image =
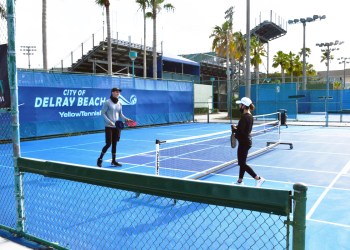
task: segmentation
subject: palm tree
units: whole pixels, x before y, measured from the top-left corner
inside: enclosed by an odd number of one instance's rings
[[[287,54],[283,53],[282,51],[278,51],[276,55],[273,58],[273,62],[272,66],[275,68],[279,67],[280,65],[281,69],[282,83],[285,83],[285,70],[288,66]]]
[[[256,84],[260,83],[259,82],[259,66],[262,62],[262,56],[266,56],[266,52],[264,46],[259,40],[257,37],[253,36],[251,39],[251,54],[252,56],[251,60],[251,64],[254,65],[254,69],[256,76]]]
[[[241,32],[235,32],[233,35],[233,41],[235,45],[235,49],[234,54],[235,59],[239,62],[238,71],[238,75],[240,75],[241,65],[244,65],[245,61],[246,47],[246,40]],[[242,68],[243,70],[242,75],[244,75],[245,71],[243,66]],[[238,86],[239,84],[239,79],[238,81]]]
[[[142,9],[144,21],[144,45],[143,62],[143,77],[146,78],[147,76],[147,69],[146,52],[146,18],[150,17],[153,15],[149,12],[146,12],[146,8],[150,6],[149,0],[136,0],[136,2],[139,6],[141,10]]]
[[[95,3],[102,7],[105,7],[106,11],[107,32],[107,45],[108,63],[108,75],[112,75],[112,54],[111,37],[110,18],[110,8],[109,10],[110,5],[110,1],[108,0],[95,0]]]
[[[226,66],[228,70],[229,68],[229,62],[230,54],[234,46],[232,46],[233,44],[232,40],[230,36],[232,34],[231,31],[231,26],[229,21],[225,21],[221,26],[216,25],[213,29],[212,33],[209,37],[209,38],[213,38],[212,47],[212,51],[215,51],[216,53],[219,57],[226,57]],[[229,89],[229,85],[228,82],[226,86],[227,86],[226,93],[228,94],[230,93]],[[227,81],[229,81],[229,75],[227,75]],[[219,100],[220,103],[223,100]],[[229,105],[229,101],[228,103],[227,101],[227,105]],[[229,106],[228,107],[228,112],[229,110]],[[220,93],[220,88],[219,91]]]
[[[47,7],[46,0],[42,0],[42,40],[43,58],[43,69],[46,70],[48,69],[47,54],[47,39],[46,22],[46,11]]]
[[[327,62],[334,59],[334,57],[335,56],[331,55],[330,50],[327,50],[323,52],[321,57],[321,61],[319,62],[325,62],[325,65],[328,66],[327,64],[329,63]]]
[[[157,15],[162,9],[163,8],[167,10],[168,11],[174,10],[176,8],[171,4],[170,3],[162,5],[164,2],[164,0],[150,0],[150,6],[152,10],[151,12],[153,21],[153,49],[152,53],[153,59],[153,79],[157,79],[157,31],[156,27]]]
[[[290,74],[291,78],[291,82],[293,82],[293,73],[295,70],[296,61],[299,60],[295,54],[290,51],[289,54],[287,54],[288,67],[286,69],[289,74]]]
[[[306,69],[307,75],[312,76],[318,75],[317,74],[317,73],[315,69],[312,67],[315,67],[311,64],[307,63],[306,65]]]
[[[215,51],[218,56],[222,57],[226,56],[227,52],[228,36],[227,36],[230,26],[228,21],[226,21],[226,22],[221,25],[223,26],[220,26],[216,25],[213,29],[213,31],[209,38],[214,38],[212,44],[212,50]]]
[[[298,54],[295,59],[294,66],[293,75],[298,76],[298,77],[303,75],[303,63],[300,56]]]

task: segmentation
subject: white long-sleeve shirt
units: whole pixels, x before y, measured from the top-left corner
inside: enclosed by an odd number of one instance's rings
[[[122,113],[122,105],[120,102],[114,103],[113,103],[111,99],[107,99],[103,106],[101,111],[101,115],[103,116],[105,124],[105,127],[115,127],[115,122],[119,120],[121,120],[121,118],[125,119],[129,119]]]

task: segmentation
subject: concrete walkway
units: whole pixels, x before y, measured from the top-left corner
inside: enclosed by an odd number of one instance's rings
[[[0,250],[25,250],[32,249],[39,250],[52,249],[47,247],[34,242],[28,240],[24,238],[17,237],[10,233],[10,232],[0,229]]]
[[[30,248],[20,244],[12,241],[8,239],[0,237],[0,249],[3,250],[22,250],[29,249],[33,249],[35,248]]]

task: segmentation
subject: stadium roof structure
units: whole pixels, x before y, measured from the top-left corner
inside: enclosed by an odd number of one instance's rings
[[[143,69],[143,58],[144,50],[142,45],[120,40],[116,39],[111,39],[112,51],[112,71],[116,74],[129,74],[129,69],[132,68],[132,62],[129,56],[129,51],[135,51],[138,55],[134,62],[134,66],[135,70]],[[107,55],[107,40],[99,42],[99,45],[95,46],[78,60],[69,67],[67,71],[74,72],[104,73],[107,73],[108,66]],[[152,47],[146,47],[146,58],[148,65],[152,65]],[[158,53],[157,52],[158,56],[162,53]]]
[[[143,60],[144,50],[142,45],[121,40],[116,39],[112,39],[112,71],[114,75],[124,75],[129,74],[132,67],[132,61],[129,56],[129,52],[133,51],[137,52],[137,56],[134,62],[135,75],[139,76],[143,75]],[[85,54],[68,68],[68,71],[72,72],[101,73],[107,73],[108,66],[107,55],[107,41],[103,41]],[[182,65],[199,67],[199,63],[180,56],[165,55],[160,52],[157,52],[157,57],[165,63],[176,63]],[[153,64],[152,47],[146,46],[146,58],[147,62],[148,76],[152,75],[152,66]]]
[[[271,21],[268,21],[266,20],[264,21],[251,30],[251,35],[253,35],[259,38],[260,41],[264,43],[268,43],[270,41],[278,38],[286,34],[288,32],[285,30],[280,26]]]

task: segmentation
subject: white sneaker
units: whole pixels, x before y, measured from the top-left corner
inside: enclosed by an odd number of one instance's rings
[[[243,181],[241,182],[235,181],[237,182],[233,182],[233,185],[244,186],[244,182]]]
[[[260,179],[258,180],[256,180],[256,187],[261,187],[261,186],[265,181],[265,179],[264,178],[260,176]]]

